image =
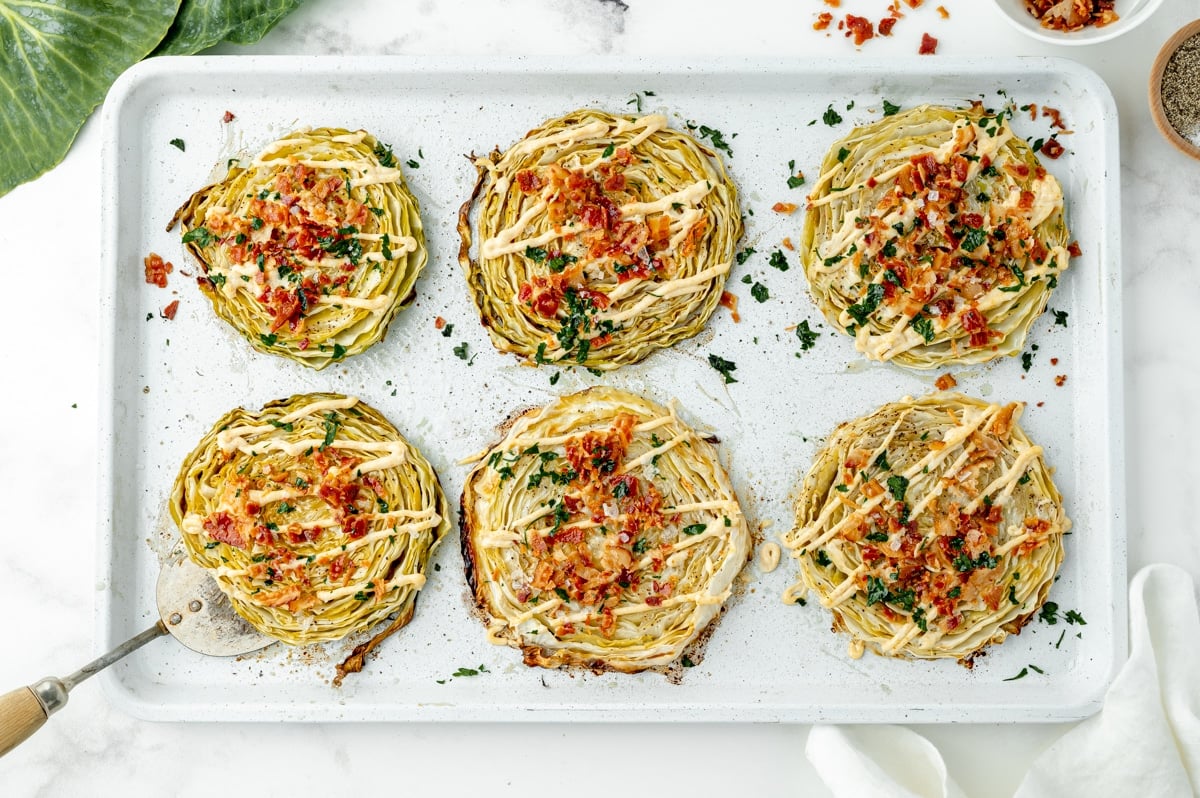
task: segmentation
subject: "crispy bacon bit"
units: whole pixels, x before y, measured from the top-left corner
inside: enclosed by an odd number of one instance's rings
[[[1059,359],[1060,358],[1054,357],[1050,359],[1051,366],[1052,365],[1057,365],[1059,361]]]
[[[222,117],[222,122],[227,124],[231,122],[236,118],[234,114],[226,109]]]
[[[170,262],[166,262],[157,254],[152,252],[144,259],[145,275],[145,282],[161,288],[167,288],[167,275],[173,270],[173,266]]]
[[[772,206],[772,210],[778,213],[789,215],[795,212],[798,206],[794,203],[789,203],[777,202]]]
[[[1057,375],[1054,380],[1056,386],[1061,387],[1064,385],[1067,379],[1067,375],[1063,374],[1064,375]]]
[[[719,304],[730,309],[732,318],[735,323],[740,322],[740,316],[737,309],[738,305],[738,297],[727,291],[723,291],[720,300]]]
[[[923,33],[921,42],[918,53],[922,55],[935,54],[938,44],[938,40],[927,33]]]
[[[446,320],[440,316],[435,317],[435,329],[440,330],[444,328],[446,324]]]
[[[781,244],[784,248],[790,251],[795,251],[795,247],[790,237],[786,237],[782,240]]]
[[[521,170],[516,175],[516,180],[518,187],[523,193],[528,194],[535,193],[544,187],[545,183],[536,173],[530,170]]]
[[[848,14],[846,17],[847,36],[853,35],[855,45],[860,46],[868,40],[874,37],[874,32],[873,25],[868,19],[854,15]]]
[[[940,16],[944,19],[948,19],[950,15],[947,9],[943,6],[940,5],[936,7],[936,10]]]
[[[1064,153],[1064,147],[1054,138],[1050,138],[1044,142],[1041,151],[1044,156],[1051,159],[1057,159]]]
[[[174,300],[163,308],[160,314],[165,320],[172,320],[175,318],[180,302],[179,300]]]
[[[919,7],[925,0],[903,0],[910,8],[915,9]]]
[[[954,376],[948,372],[938,377],[934,384],[939,391],[944,391],[956,386],[957,382]]]
[[[813,30],[825,30],[829,27],[833,20],[833,15],[828,12],[823,12],[818,15],[817,20],[813,25]]]
[[[650,595],[645,598],[645,603],[650,606],[655,607],[660,606],[663,602],[663,597],[655,595]]]
[[[892,34],[892,30],[897,20],[896,17],[887,17],[880,20],[877,26],[878,33],[882,36],[889,36]]]
[[[1068,252],[1071,257],[1081,257],[1082,253],[1078,241],[1071,241],[1067,248]]]
[[[246,548],[246,543],[238,527],[238,523],[228,512],[219,511],[206,517],[201,525],[210,539],[230,545],[236,548],[242,549]]]
[[[1051,121],[1051,126],[1060,130],[1066,131],[1067,127],[1062,118],[1061,113],[1058,109],[1052,107],[1042,106],[1042,114],[1043,118],[1050,117]]]

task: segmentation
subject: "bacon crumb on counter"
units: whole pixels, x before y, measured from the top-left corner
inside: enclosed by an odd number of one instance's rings
[[[174,320],[180,303],[180,300],[174,300],[162,309],[161,314],[162,317],[167,320]]]
[[[795,251],[795,247],[790,237],[786,237],[782,240],[781,244],[784,248],[790,251]]]
[[[860,46],[868,40],[874,37],[874,26],[868,19],[854,15],[848,14],[845,19],[847,37],[853,35],[855,45]]]
[[[939,391],[944,391],[956,386],[957,382],[955,378],[951,373],[947,372],[936,379],[935,386]]]
[[[1036,407],[1043,407],[1045,403],[1044,401],[1040,401],[1036,403]]]
[[[920,55],[935,54],[938,44],[938,40],[927,33],[923,33],[921,43],[918,52]]]
[[[893,28],[897,20],[897,17],[887,17],[880,20],[877,27],[879,35],[884,36],[890,36]]]
[[[446,321],[443,317],[439,316],[435,318],[435,329],[441,330],[446,326]]]
[[[222,117],[222,122],[227,124],[233,121],[236,117],[231,111],[226,110]]]
[[[1057,375],[1054,380],[1056,386],[1061,387],[1064,385],[1067,379],[1067,375],[1063,374],[1064,375]]]
[[[918,8],[925,0],[904,0],[905,4],[914,9]]]
[[[813,25],[813,30],[826,30],[831,24],[833,20],[832,14],[828,12],[823,12],[817,16],[817,20]]]
[[[939,5],[936,10],[940,16],[944,19],[948,19],[950,15],[947,9],[943,6]]]
[[[1067,130],[1067,125],[1062,121],[1061,113],[1058,109],[1046,106],[1043,106],[1041,111],[1043,118],[1048,117],[1051,119],[1051,126],[1059,129],[1065,131]]]
[[[740,322],[740,316],[737,309],[738,305],[738,297],[727,291],[723,291],[719,301],[719,304],[730,309],[732,318],[735,323]]]
[[[164,261],[158,254],[152,252],[144,259],[145,275],[145,282],[161,288],[167,288],[167,275],[173,271],[173,265],[169,262]]]
[[[831,7],[836,8],[840,7],[840,0],[822,0],[826,5]]]
[[[1062,155],[1064,151],[1064,147],[1054,138],[1050,138],[1044,142],[1041,150],[1041,154],[1050,159],[1056,159]]]
[[[1082,251],[1079,246],[1078,241],[1072,241],[1068,246],[1068,253],[1073,257],[1079,257],[1082,255]]]
[[[1055,357],[1056,358],[1051,358],[1050,361],[1051,365],[1057,365],[1059,361],[1059,359]]]
[[[794,203],[789,203],[777,202],[772,206],[772,210],[778,213],[790,215],[796,211],[798,206]]]

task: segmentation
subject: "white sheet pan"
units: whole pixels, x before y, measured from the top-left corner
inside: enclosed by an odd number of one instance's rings
[[[1050,599],[1086,618],[1085,625],[1034,623],[967,669],[955,664],[846,657],[846,637],[829,632],[830,615],[816,604],[785,606],[780,593],[797,576],[789,560],[767,575],[753,563],[699,662],[675,685],[659,674],[599,675],[527,669],[515,650],[490,646],[470,607],[456,538],[441,546],[413,622],[339,690],[329,682],[350,642],[294,651],[278,646],[238,660],[204,658],[168,641],[157,642],[103,675],[109,697],[135,716],[168,720],[514,720],[884,722],[1061,720],[1093,713],[1125,653],[1125,555],[1117,114],[1109,91],[1095,74],[1065,59],[780,61],[482,60],[225,57],[149,60],[118,80],[105,105],[102,390],[98,648],[109,648],[153,622],[153,586],[161,557],[177,536],[164,505],[180,461],[215,419],[235,404],[253,408],[296,391],[333,390],[358,395],[384,412],[432,461],[454,505],[467,470],[455,462],[497,438],[496,425],[514,411],[602,381],[663,402],[678,397],[690,423],[713,429],[748,515],[770,541],[790,526],[793,492],[824,437],[837,423],[904,395],[928,393],[936,376],[863,361],[847,337],[830,335],[809,297],[796,253],[783,273],[766,262],[786,236],[798,241],[803,213],[775,214],[776,201],[803,203],[804,189],[787,188],[788,161],[814,176],[825,149],[853,125],[880,118],[883,99],[905,106],[921,103],[1047,104],[1059,109],[1075,133],[1062,137],[1068,152],[1047,166],[1065,185],[1071,229],[1083,248],[1049,304],[1070,314],[1065,328],[1048,313],[1033,326],[1028,372],[1018,358],[954,372],[961,390],[993,401],[1028,401],[1023,425],[1046,450],[1074,523],[1064,567]],[[740,296],[741,323],[720,308],[701,336],[603,378],[572,370],[551,387],[551,370],[526,368],[492,350],[471,303],[456,258],[455,212],[469,193],[475,173],[463,155],[507,146],[543,120],[583,105],[633,113],[639,95],[643,112],[662,111],[677,125],[690,121],[721,130],[734,153],[726,161],[742,192],[751,258],[734,268],[728,288]],[[431,256],[414,305],[400,314],[379,346],[319,373],[253,351],[212,312],[186,272],[197,273],[165,225],[175,208],[231,158],[304,124],[366,128],[394,147],[421,205]],[[175,264],[168,291],[144,284],[141,259],[153,250]],[[803,354],[788,327],[806,318],[823,335]],[[736,362],[738,383],[727,385],[706,361],[710,352]],[[1030,139],[1049,135],[1048,120],[1019,115],[1013,126]],[[744,275],[769,287],[770,299],[755,303]],[[176,297],[182,301],[174,322],[157,312]],[[820,120],[831,105],[845,120],[832,128]],[[433,327],[438,315],[455,325],[449,339]],[[486,674],[452,678],[457,668],[482,666]],[[455,358],[451,348],[466,341],[472,360]]]

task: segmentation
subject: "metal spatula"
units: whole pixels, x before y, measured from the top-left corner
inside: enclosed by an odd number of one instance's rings
[[[67,703],[69,691],[80,683],[154,639],[169,633],[187,647],[202,654],[217,656],[230,656],[252,652],[268,645],[274,641],[256,631],[235,613],[228,599],[204,570],[192,563],[183,551],[178,549],[161,569],[157,584],[157,602],[160,618],[153,626],[63,679],[49,677],[0,697],[0,757],[36,732],[49,717]]]

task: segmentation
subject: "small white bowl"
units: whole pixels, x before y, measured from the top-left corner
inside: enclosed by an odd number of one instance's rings
[[[1162,4],[1164,0],[1116,0],[1114,8],[1119,17],[1117,21],[1102,27],[1089,26],[1079,30],[1068,32],[1044,28],[1039,21],[1027,11],[1025,0],[993,0],[993,4],[1013,26],[1030,37],[1052,44],[1063,45],[1087,45],[1111,40],[1135,28],[1151,16]]]

